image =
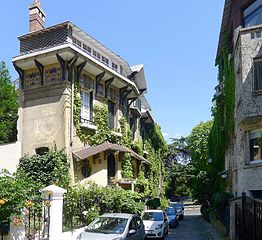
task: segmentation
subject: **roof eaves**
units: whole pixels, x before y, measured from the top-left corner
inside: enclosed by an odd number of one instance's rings
[[[221,26],[220,31],[219,39],[218,44],[217,53],[215,61],[215,65],[219,64],[218,63],[218,59],[221,53],[221,51],[224,35],[228,27],[229,22],[230,18],[232,4],[232,0],[225,0],[224,10],[223,13]]]

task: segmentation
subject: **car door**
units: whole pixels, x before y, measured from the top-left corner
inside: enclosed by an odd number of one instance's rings
[[[132,218],[129,224],[127,238],[129,240],[137,240],[139,239],[138,236],[137,226],[135,217],[132,217]],[[131,230],[135,230],[137,232],[134,234],[130,235],[129,232]]]
[[[163,212],[164,216],[164,225],[165,231],[168,231],[168,226],[169,224],[167,214],[164,210]]]
[[[136,219],[137,229],[137,239],[140,240],[144,240],[145,236],[145,230],[143,222],[141,218],[137,216],[134,218]]]

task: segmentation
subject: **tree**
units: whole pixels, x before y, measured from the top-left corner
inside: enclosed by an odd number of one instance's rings
[[[184,164],[178,163],[173,165],[172,169],[169,170],[167,176],[168,181],[167,182],[166,192],[166,196],[171,199],[172,199],[173,196],[191,196],[191,186],[190,188],[192,178],[194,177],[193,172],[194,174],[194,169],[191,164],[186,165]]]
[[[191,158],[191,164],[194,168],[194,176],[191,183],[192,193],[193,198],[197,199],[200,203],[205,204],[209,204],[212,194],[212,179],[220,177],[212,169],[212,165],[208,164],[207,160],[209,156],[208,141],[211,130],[212,129],[213,121],[208,121],[206,122],[202,122],[192,129],[192,131],[188,138],[188,147]]]
[[[182,137],[178,138],[174,138],[172,139],[172,143],[168,145],[168,152],[165,159],[165,166],[167,170],[167,171],[172,169],[172,166],[177,163],[179,163],[188,164],[190,161],[189,151],[188,150],[187,137],[180,136]]]
[[[11,78],[8,70],[5,63],[1,61],[0,66],[0,144],[10,143],[11,142],[15,142],[17,139],[16,135],[17,135],[16,125],[17,121],[18,103],[18,94],[13,85],[11,81]]]

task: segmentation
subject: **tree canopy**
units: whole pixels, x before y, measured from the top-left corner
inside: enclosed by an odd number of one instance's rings
[[[12,84],[10,75],[5,63],[4,62],[0,62],[0,144],[10,143],[11,142],[15,142],[17,138],[16,139],[17,132],[16,125],[17,121],[18,103],[18,94],[13,84]]]

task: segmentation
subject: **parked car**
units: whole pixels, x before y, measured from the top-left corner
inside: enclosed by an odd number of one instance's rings
[[[139,216],[131,214],[117,213],[112,213],[108,214],[104,214],[96,219],[85,228],[85,230],[78,235],[77,240],[127,240],[125,239],[132,240],[144,240],[146,236],[145,234],[145,230],[143,222]]]
[[[184,218],[184,205],[182,203],[174,202],[170,202],[169,205],[169,207],[176,209],[178,215],[178,219],[181,220],[185,219]]]
[[[161,210],[147,210],[142,213],[142,219],[145,226],[145,230],[147,238],[157,238],[164,239],[167,234],[168,234],[169,228],[169,224],[167,215],[165,211]]]
[[[169,222],[169,227],[177,227],[177,226],[179,223],[178,217],[178,213],[177,213],[176,209],[172,208],[166,208],[165,211],[166,211]]]

